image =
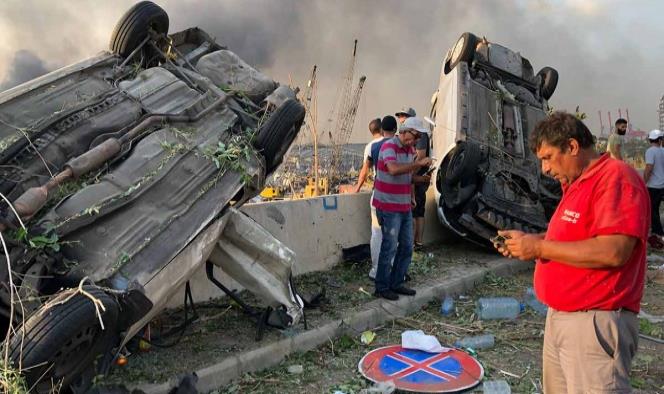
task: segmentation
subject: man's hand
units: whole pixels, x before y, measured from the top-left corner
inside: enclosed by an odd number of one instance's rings
[[[541,253],[541,247],[542,236],[538,234],[528,234],[521,231],[513,230],[508,230],[504,231],[499,231],[498,234],[506,238],[505,243],[503,247],[498,248],[499,252],[505,256],[519,259],[525,261],[533,260],[540,257]]]
[[[431,176],[429,175],[413,175],[413,182],[417,184],[427,184],[427,185],[431,183]]]
[[[419,166],[420,168],[423,167],[427,167],[431,166],[433,162],[431,158],[427,157],[421,159],[419,159],[415,161],[415,164]]]

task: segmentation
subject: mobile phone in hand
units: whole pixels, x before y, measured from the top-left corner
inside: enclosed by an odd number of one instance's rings
[[[491,238],[490,239],[496,249],[503,248],[505,247],[505,241],[510,238],[502,235],[498,235]]]

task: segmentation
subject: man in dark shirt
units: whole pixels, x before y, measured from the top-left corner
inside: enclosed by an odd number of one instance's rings
[[[429,168],[422,168],[413,175],[413,180],[414,198],[412,211],[414,228],[414,248],[419,250],[423,245],[423,236],[425,221],[424,217],[425,213],[426,195],[430,182]],[[422,159],[430,157],[430,147],[429,128],[425,126],[422,120],[416,117],[411,117],[406,119],[402,127],[407,128],[414,128],[420,132],[420,137],[416,144],[416,160]]]

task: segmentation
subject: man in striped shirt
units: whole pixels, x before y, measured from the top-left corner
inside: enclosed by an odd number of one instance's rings
[[[416,291],[404,286],[404,279],[411,261],[413,245],[413,225],[411,212],[412,190],[412,174],[421,168],[431,166],[431,158],[423,158],[415,161],[415,146],[421,131],[416,127],[404,125],[397,136],[384,142],[379,154],[374,185],[374,195],[372,203],[375,208],[382,234],[382,240],[375,283],[376,288],[375,295],[390,300],[398,300],[398,294],[409,295],[415,295]],[[394,259],[391,269],[389,262]]]

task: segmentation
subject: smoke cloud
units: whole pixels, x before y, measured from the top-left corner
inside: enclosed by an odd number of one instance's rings
[[[191,26],[200,26],[241,56],[279,81],[304,86],[313,65],[317,63],[319,72],[319,127],[323,128],[340,80],[348,65],[354,38],[359,40],[355,80],[366,74],[367,79],[356,121],[353,141],[366,141],[369,137],[366,125],[373,118],[394,112],[402,106],[413,106],[421,116],[429,113],[429,98],[437,86],[443,57],[462,32],[469,31],[511,48],[529,59],[536,71],[545,66],[555,67],[560,72],[560,82],[551,102],[555,108],[573,110],[577,105],[589,115],[588,125],[599,134],[598,110],[602,110],[606,127],[606,112],[610,110],[615,121],[618,108],[629,108],[630,119],[635,127],[644,129],[657,128],[656,108],[662,93],[664,47],[658,17],[664,10],[664,5],[656,1],[630,2],[626,0],[551,0],[459,1],[339,0],[334,2],[322,0],[156,0],[170,15],[172,32]],[[80,0],[61,2],[8,0],[0,5],[0,81],[16,81],[13,60],[22,50],[35,54],[47,64],[68,64],[105,49],[114,24],[134,1],[99,2]]]
[[[26,50],[20,50],[15,53],[13,60],[9,66],[5,75],[0,82],[0,91],[5,90],[32,79],[42,75],[49,71],[44,63],[41,59],[31,52]]]

